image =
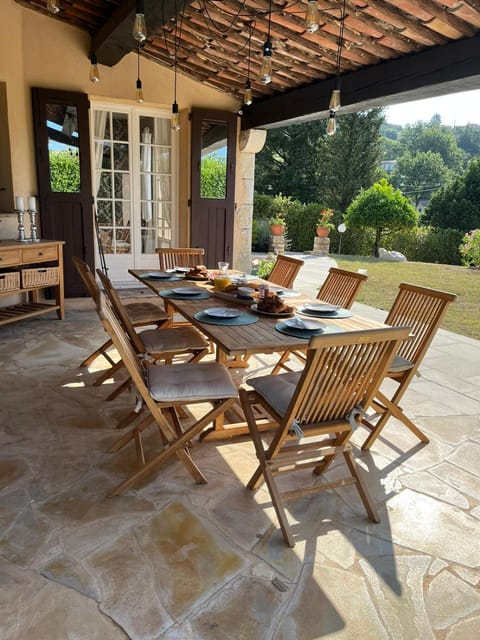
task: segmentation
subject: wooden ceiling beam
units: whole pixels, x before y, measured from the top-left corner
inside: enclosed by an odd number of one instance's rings
[[[339,115],[382,106],[459,91],[471,90],[480,88],[480,71],[478,65],[478,52],[480,48],[480,35],[469,39],[463,39],[438,47],[342,75],[342,105]],[[328,117],[328,102],[334,86],[334,79],[327,79],[286,93],[259,100],[246,109],[242,121],[242,129],[259,128],[271,128],[316,119]]]
[[[136,6],[136,0],[124,0],[92,37],[92,45],[91,50],[96,53],[98,62],[107,66],[114,66],[127,54],[136,48],[137,44],[132,35]],[[152,34],[159,29],[172,18],[177,18],[178,0],[165,0],[161,3],[156,0],[144,0],[147,31]],[[184,6],[190,5],[191,0],[184,0]]]

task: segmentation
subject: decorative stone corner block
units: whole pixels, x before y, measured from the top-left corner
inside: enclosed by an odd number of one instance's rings
[[[323,256],[329,255],[330,243],[330,238],[326,237],[327,238],[315,237],[314,239],[313,254]]]

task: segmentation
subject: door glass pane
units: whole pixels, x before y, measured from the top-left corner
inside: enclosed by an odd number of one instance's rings
[[[141,231],[142,253],[154,253],[156,247],[166,247],[171,245],[172,231],[171,201],[172,197],[171,188],[172,156],[170,123],[168,118],[145,117],[141,116],[139,120],[140,124],[140,181]]]
[[[124,170],[128,171],[129,167],[129,146],[126,144],[114,144],[113,150],[114,164],[114,168],[118,170]]]
[[[113,140],[120,141],[128,141],[128,114],[124,113],[112,113],[113,135]]]
[[[103,252],[112,254],[132,252],[132,239],[131,226],[132,222],[131,203],[131,183],[128,136],[128,114],[96,110],[94,114],[95,166],[97,205],[97,213]]]
[[[46,104],[46,114],[48,138],[50,185],[51,190],[55,192],[77,192],[81,191],[80,174],[79,142],[77,107],[55,104]]]
[[[202,121],[201,150],[200,187],[200,197],[208,199],[226,199],[227,159],[227,124],[208,121]]]

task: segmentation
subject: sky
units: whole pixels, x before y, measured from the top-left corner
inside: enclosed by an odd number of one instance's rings
[[[472,124],[480,124],[480,90],[465,92],[421,100],[388,107],[386,111],[386,119],[388,123],[401,125],[412,124],[418,121],[430,121],[435,114],[440,114],[442,124],[450,126]]]

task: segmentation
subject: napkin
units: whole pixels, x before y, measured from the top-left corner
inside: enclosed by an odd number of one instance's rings
[[[299,329],[306,330],[316,330],[324,328],[325,324],[320,321],[312,319],[302,319],[298,317],[292,317],[288,322],[289,326]]]

